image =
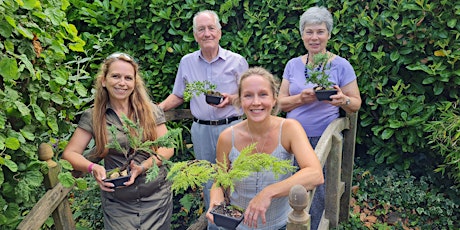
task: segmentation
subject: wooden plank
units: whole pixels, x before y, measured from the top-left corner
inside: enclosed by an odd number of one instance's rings
[[[17,229],[20,230],[31,230],[40,229],[40,228],[51,214],[73,188],[66,188],[62,186],[59,182],[54,188],[46,192],[44,196],[37,202],[30,212],[25,218],[19,225]]]
[[[193,117],[191,113],[190,109],[174,109],[165,112],[165,116],[167,121],[174,121],[188,119],[192,119]]]
[[[207,214],[205,213],[203,213],[194,223],[187,228],[187,230],[203,230],[207,229],[207,223],[208,225],[207,219],[205,215]]]

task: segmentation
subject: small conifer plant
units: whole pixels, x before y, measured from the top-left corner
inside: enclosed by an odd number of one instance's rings
[[[215,104],[219,104],[220,102],[220,97],[222,97],[222,94],[216,91],[215,91],[217,86],[206,79],[205,81],[197,81],[191,82],[186,84],[186,89],[185,87],[183,98],[186,102],[190,101],[192,97],[201,95],[202,94],[213,97],[218,97],[217,101],[207,102],[210,103]]]
[[[332,89],[332,87],[334,83],[329,81],[329,76],[326,72],[329,68],[327,64],[328,59],[329,61],[330,55],[327,53],[319,53],[313,56],[313,63],[307,63],[307,64],[305,68],[305,74],[307,84],[308,82],[312,83],[316,85],[313,89],[318,90]]]
[[[264,171],[265,170],[270,170],[277,176],[288,173],[294,172],[296,168],[290,160],[281,160],[269,154],[261,153],[252,154],[256,144],[251,144],[241,150],[239,157],[232,163],[232,167],[227,168],[226,162],[211,163],[205,160],[193,160],[174,163],[169,172],[167,178],[172,181],[172,191],[176,194],[189,188],[195,189],[200,187],[209,180],[213,180],[216,186],[223,190],[225,202],[219,206],[224,206],[224,209],[228,209],[235,208],[240,211],[241,216],[243,212],[241,207],[230,206],[230,195],[234,190],[234,183],[251,175],[251,173]]]
[[[124,124],[123,127],[123,132],[127,135],[130,149],[124,149],[116,140],[118,129],[114,126],[108,127],[114,140],[105,147],[115,149],[123,153],[127,160],[125,164],[122,167],[113,169],[108,172],[107,178],[111,178],[111,174],[116,173],[123,175],[125,175],[124,171],[126,171],[131,161],[138,154],[147,154],[157,156],[152,158],[154,162],[156,158],[162,160],[162,164],[171,167],[171,162],[155,152],[154,149],[159,147],[172,148],[177,147],[178,139],[182,132],[181,128],[170,129],[166,134],[153,141],[143,141],[143,128],[139,126],[139,124],[132,121],[124,115],[121,118]],[[158,176],[159,168],[155,161],[146,173],[146,182],[153,181]]]

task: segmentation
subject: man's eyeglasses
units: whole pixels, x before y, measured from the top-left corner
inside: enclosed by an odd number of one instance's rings
[[[117,53],[114,53],[108,56],[106,59],[107,60],[115,58],[117,59],[122,56],[126,59],[130,61],[135,61],[134,58],[129,55],[125,53],[119,52],[115,52]]]

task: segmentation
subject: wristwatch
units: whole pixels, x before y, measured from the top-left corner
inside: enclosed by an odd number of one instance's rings
[[[348,96],[345,103],[345,105],[349,105],[351,102],[350,98]]]

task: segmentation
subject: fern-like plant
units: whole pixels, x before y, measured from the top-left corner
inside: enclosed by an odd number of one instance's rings
[[[234,190],[234,183],[251,175],[251,173],[258,172],[265,170],[270,170],[277,176],[295,171],[296,167],[292,165],[292,162],[288,160],[281,160],[271,155],[262,153],[256,154],[251,153],[255,149],[255,144],[251,144],[241,150],[239,157],[233,163],[231,168],[227,169],[227,162],[222,162],[212,163],[206,160],[193,160],[174,163],[169,172],[167,178],[172,181],[172,191],[176,193],[187,190],[189,188],[195,189],[202,186],[209,180],[213,180],[217,187],[219,187],[223,190],[225,199],[225,205],[230,205],[230,195]]]
[[[125,164],[121,167],[112,170],[119,171],[124,171],[128,166],[132,159],[134,159],[135,155],[144,152],[153,155],[162,160],[162,164],[171,167],[171,162],[155,152],[154,149],[159,147],[172,148],[178,147],[177,146],[178,139],[182,133],[182,129],[180,128],[171,129],[164,135],[153,141],[143,141],[143,128],[139,124],[134,122],[124,115],[121,118],[124,124],[123,129],[124,134],[127,135],[130,149],[124,149],[116,140],[118,129],[114,126],[109,127],[110,133],[111,131],[113,141],[105,146],[108,148],[117,149],[115,150],[122,152],[127,160]],[[152,167],[149,168],[146,173],[146,182],[153,181],[158,176],[159,168],[153,161]],[[151,159],[155,161],[155,157]]]

